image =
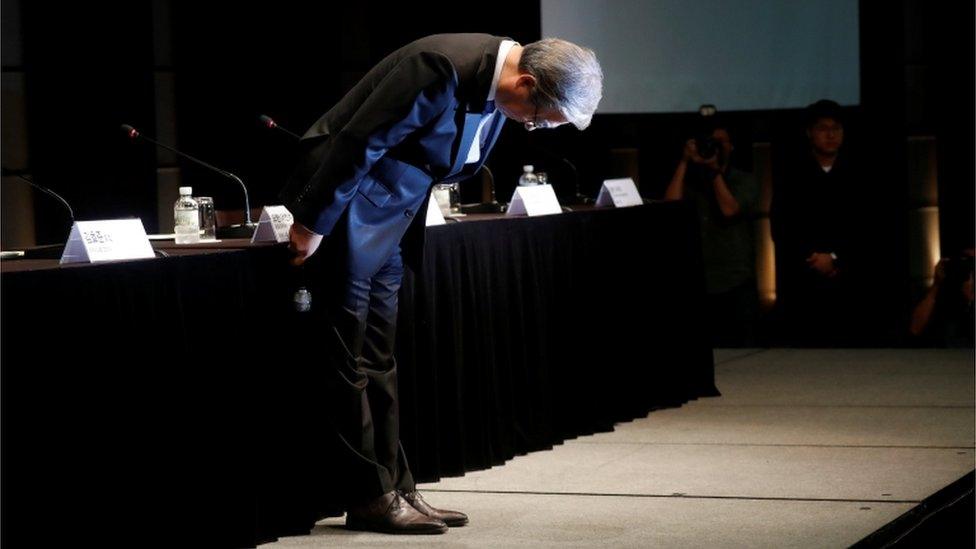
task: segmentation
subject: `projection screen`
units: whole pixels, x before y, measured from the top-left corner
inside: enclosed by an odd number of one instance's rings
[[[845,106],[859,104],[858,0],[696,0],[541,0],[543,36],[561,37],[591,48],[597,53],[605,73],[605,90],[599,113],[695,112],[702,103],[710,103],[725,111],[758,110],[802,107],[821,98],[830,98]]]

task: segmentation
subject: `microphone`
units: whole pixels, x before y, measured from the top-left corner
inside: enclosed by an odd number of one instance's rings
[[[33,187],[58,200],[68,211],[72,224],[75,222],[75,216],[73,210],[67,200],[52,190],[39,185],[34,182],[32,178],[26,176],[20,173],[16,173],[13,171],[6,168],[2,169],[4,175],[13,175],[24,181]]]
[[[128,138],[135,140],[142,139],[162,148],[188,159],[238,183],[244,192],[245,206],[244,212],[246,222],[242,225],[252,233],[257,228],[251,217],[248,191],[243,181],[236,175],[228,171],[218,168],[203,161],[143,135],[137,129],[132,126],[124,123],[121,128]]]
[[[260,115],[259,120],[263,126],[269,129],[276,129],[289,135],[299,140],[302,138],[300,136],[280,126],[270,117],[266,115]]]
[[[44,245],[31,247],[24,250],[23,259],[59,259],[63,254],[65,246],[64,242],[58,244]],[[0,167],[0,172],[5,176],[13,175],[24,181],[33,187],[56,199],[67,209],[73,226],[75,220],[74,212],[69,203],[61,196],[52,190],[46,188],[35,183],[32,178],[5,167]]]
[[[299,313],[305,313],[311,310],[312,302],[312,296],[308,289],[309,285],[305,262],[297,268],[294,282],[298,287],[295,292],[293,298],[293,302],[294,310]],[[266,115],[260,115],[258,119],[262,125],[268,129],[277,129],[299,141],[302,140],[300,136],[280,126],[270,117]]]
[[[591,204],[595,202],[594,199],[582,194],[580,191],[580,177],[579,172],[575,165],[563,156],[552,152],[542,147],[536,147],[536,149],[546,155],[559,161],[567,166],[573,172],[574,180],[574,194],[573,199],[575,204]]]
[[[495,191],[495,180],[492,171],[484,164],[482,164],[481,168],[489,177],[486,186],[484,177],[482,181],[482,203],[496,204],[497,202]]]
[[[574,175],[574,182],[575,194],[574,199],[581,204],[591,204],[595,202],[595,200],[585,195],[580,192],[580,179],[579,172],[575,165],[566,158],[560,155],[554,155],[570,168]]]

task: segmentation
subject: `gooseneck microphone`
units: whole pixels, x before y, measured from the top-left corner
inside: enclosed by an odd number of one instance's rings
[[[35,183],[32,178],[31,178],[3,167],[2,171],[4,175],[13,175],[24,181],[33,187],[58,200],[67,210],[71,219],[72,225],[75,221],[73,210],[68,202],[62,196],[51,190]]]
[[[299,313],[306,313],[312,308],[312,296],[308,289],[309,285],[305,262],[294,271],[293,283],[297,288],[294,294],[293,301],[294,310]],[[263,126],[268,129],[277,129],[292,137],[297,141],[301,140],[300,136],[280,126],[270,117],[266,115],[260,115],[258,119]]]
[[[262,125],[269,129],[276,129],[289,135],[296,139],[300,140],[302,138],[300,136],[280,126],[270,117],[266,115],[262,115],[258,117]]]
[[[574,197],[573,195],[574,204],[591,204],[595,202],[594,199],[582,194],[580,188],[580,175],[576,166],[565,157],[542,147],[536,147],[535,149],[541,152],[545,155],[558,161],[565,165],[572,171],[574,179]]]
[[[481,168],[489,177],[487,187],[486,187],[484,178],[483,180],[481,198],[483,203],[493,204],[497,203],[495,192],[495,179],[492,171],[484,164],[482,164]]]
[[[75,216],[73,210],[67,200],[52,190],[44,187],[34,182],[32,178],[5,167],[0,167],[0,173],[5,176],[15,176],[42,192],[54,198],[65,207],[71,219],[72,225],[75,223]],[[25,259],[57,259],[62,256],[65,245],[64,243],[35,246],[25,249],[22,257]]]
[[[142,139],[205,167],[221,175],[237,182],[241,187],[244,193],[245,205],[244,211],[246,220],[243,226],[249,229],[253,232],[257,225],[252,221],[248,191],[243,181],[236,175],[228,171],[216,167],[203,161],[143,135],[134,127],[124,123],[121,128],[128,138],[135,140]]]
[[[574,184],[575,194],[574,199],[581,204],[591,204],[595,202],[595,200],[581,193],[580,188],[580,177],[579,172],[575,165],[566,158],[560,155],[556,155],[562,162],[570,168],[574,175]]]

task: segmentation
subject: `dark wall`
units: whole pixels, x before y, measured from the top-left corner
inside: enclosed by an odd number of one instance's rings
[[[508,1],[486,15],[476,5],[451,2],[426,2],[420,18],[414,4],[379,5],[373,2],[341,3],[302,3],[277,11],[264,6],[236,7],[230,12],[198,4],[176,5],[173,11],[173,43],[179,144],[242,176],[251,186],[252,204],[276,203],[276,195],[293,164],[293,139],[283,133],[267,132],[255,122],[260,113],[273,117],[281,126],[301,134],[382,57],[415,38],[439,32],[483,32],[510,36],[525,43],[538,39],[539,17],[537,8],[514,18],[502,15],[525,11],[521,2]],[[193,166],[184,166],[186,178],[199,182],[200,194],[212,193],[220,204],[239,203],[238,193],[218,179],[207,179]]]
[[[24,70],[25,74],[29,169],[39,183],[53,188],[71,203],[78,219],[140,216],[150,226],[155,225],[155,184],[152,157],[147,150],[128,150],[127,144],[120,139],[119,124],[129,118],[151,118],[153,110],[152,65],[152,36],[143,31],[151,25],[150,4],[142,2],[120,3],[112,8],[112,17],[106,17],[88,3],[59,4],[56,10],[49,2],[21,2]],[[70,224],[62,207],[52,200],[35,196],[37,237],[39,243],[64,241]]]
[[[938,148],[939,198],[942,251],[944,255],[957,253],[960,249],[974,247],[974,191],[976,184],[974,173],[974,155],[976,151],[974,88],[974,75],[976,71],[976,44],[974,40],[973,23],[976,18],[976,4],[969,2],[957,4],[941,2],[928,3],[917,15],[919,23],[914,42],[918,63],[930,70],[919,91],[930,115],[926,120],[937,137]]]
[[[414,38],[437,32],[483,32],[507,35],[525,43],[539,38],[538,4],[502,0],[494,10],[442,1],[425,3],[421,14],[413,4],[390,5],[376,2],[268,4],[151,1],[66,5],[58,3],[5,0],[4,8],[16,2],[18,20],[4,26],[17,31],[23,46],[23,71],[26,82],[28,174],[66,197],[80,219],[139,216],[150,232],[158,229],[156,168],[173,164],[172,156],[124,138],[118,127],[125,122],[190,154],[240,175],[250,186],[252,207],[275,202],[278,190],[293,165],[291,137],[260,128],[256,117],[265,113],[299,134],[323,113],[380,58]],[[192,185],[196,195],[213,195],[219,208],[234,209],[244,204],[236,184],[180,159],[183,184]],[[63,242],[69,222],[61,206],[43,197],[35,197],[37,243]],[[155,81],[161,74],[174,82],[172,102]],[[4,147],[4,161],[12,156]]]
[[[157,229],[156,167],[174,161],[122,138],[117,126],[125,121],[170,140],[184,150],[241,175],[250,186],[253,206],[276,202],[276,194],[293,163],[290,137],[259,127],[256,117],[265,113],[300,134],[381,57],[410,40],[430,33],[475,31],[506,35],[525,43],[540,38],[539,2],[502,0],[487,10],[481,5],[444,1],[390,4],[384,2],[263,4],[148,1],[68,5],[19,0],[19,37],[25,74],[30,173],[69,198],[81,219],[140,215],[151,232]],[[905,140],[908,135],[930,134],[937,137],[943,251],[973,242],[973,6],[911,0],[892,3],[861,2],[862,105],[848,109],[849,144],[875,168],[870,186],[876,199],[866,217],[887,234],[878,244],[888,292],[901,296],[907,275],[907,161]],[[691,115],[682,114],[598,115],[586,133],[567,127],[529,134],[516,124],[508,124],[488,164],[495,175],[498,199],[507,201],[525,162],[549,173],[560,195],[572,194],[577,176],[564,159],[576,166],[582,192],[593,196],[603,178],[622,175],[611,149],[637,149],[641,192],[651,198],[661,196],[693,121]],[[751,169],[753,141],[773,142],[775,152],[802,142],[798,110],[730,113],[738,167]],[[220,209],[238,208],[243,202],[233,183],[181,161],[183,183],[193,185],[197,194],[213,194]],[[54,202],[35,197],[38,242],[62,241],[67,228],[64,214]],[[162,73],[173,80],[172,101],[166,101],[156,81]]]

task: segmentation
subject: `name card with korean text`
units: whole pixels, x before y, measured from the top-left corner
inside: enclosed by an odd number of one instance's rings
[[[251,243],[262,242],[288,242],[290,228],[294,221],[293,215],[289,212],[285,206],[278,205],[276,206],[266,206],[262,209],[257,228],[252,236]]]
[[[599,207],[604,206],[624,207],[642,205],[643,201],[635,184],[631,178],[623,178],[619,179],[609,179],[604,181],[599,192],[595,205]]]
[[[562,209],[551,184],[532,186],[520,186],[516,188],[506,214],[510,216],[521,215],[536,216],[561,213]]]
[[[436,201],[432,195],[428,202],[428,206],[426,216],[426,226],[446,225],[446,221],[437,201]]]
[[[73,224],[59,264],[88,263],[133,259],[154,258],[154,253],[141,220],[137,219],[127,219],[87,221],[78,221]]]

